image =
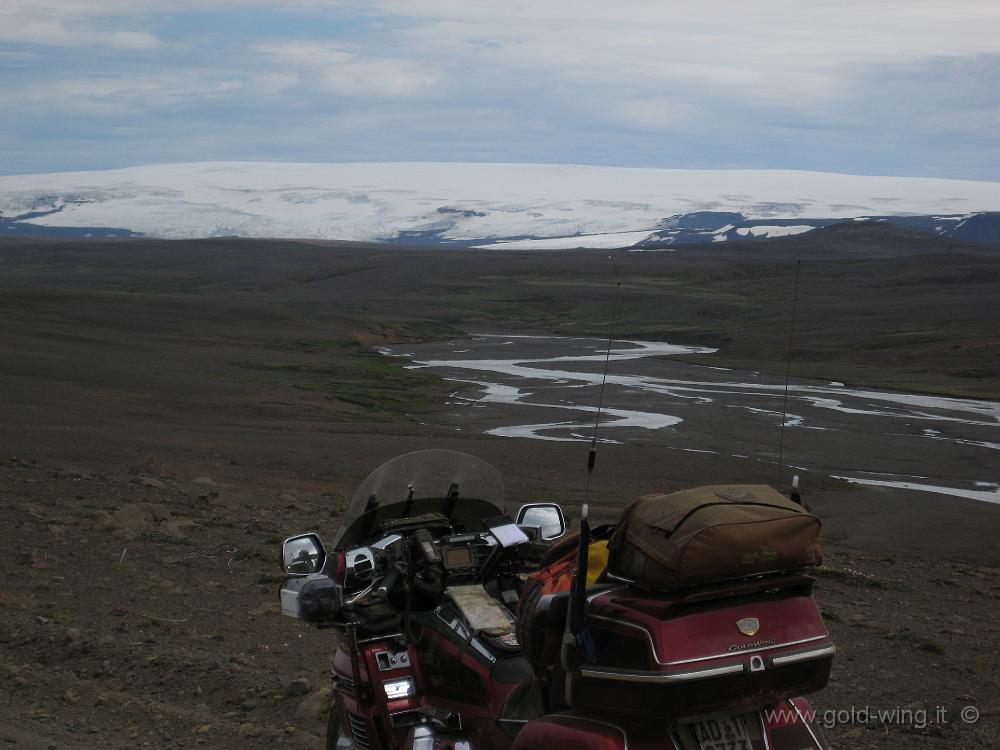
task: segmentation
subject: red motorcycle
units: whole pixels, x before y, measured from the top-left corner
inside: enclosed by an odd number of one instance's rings
[[[328,723],[327,748],[346,750],[590,750],[800,750],[829,748],[803,694],[823,688],[828,680],[834,649],[812,596],[812,579],[798,572],[782,572],[665,593],[647,590],[621,578],[585,585],[589,531],[584,512],[578,543],[564,543],[578,558],[572,588],[532,598],[515,618],[528,575],[567,527],[560,507],[546,503],[521,506],[515,520],[504,514],[503,485],[499,472],[481,459],[451,451],[432,450],[402,455],[377,468],[356,491],[329,554],[315,533],[287,538],[281,552],[287,579],[280,591],[282,613],[342,634],[332,665],[335,700]]]

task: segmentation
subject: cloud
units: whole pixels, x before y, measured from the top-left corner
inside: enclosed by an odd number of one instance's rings
[[[253,77],[253,81],[257,88],[263,93],[269,95],[276,95],[298,84],[300,78],[298,74],[293,72],[271,72],[259,74]]]
[[[432,71],[419,69],[414,63],[403,60],[369,58],[356,60],[344,65],[332,67],[322,74],[321,79],[325,88],[334,93],[350,96],[369,97],[416,97],[434,88],[440,80],[439,76]]]
[[[182,75],[162,76],[110,74],[99,76],[77,76],[65,78],[41,88],[27,81],[10,86],[5,93],[6,101],[19,112],[31,112],[34,117],[67,119],[73,127],[80,127],[82,123],[74,123],[72,118],[85,118],[103,121],[151,117],[159,114],[189,110],[223,100],[231,100],[249,86],[246,80],[209,76]]]
[[[63,47],[107,47],[125,50],[151,50],[160,46],[161,42],[156,35],[146,29],[122,28],[119,24],[109,25],[81,18],[70,12],[63,14],[58,9],[42,5],[38,7],[19,5],[16,1],[11,5],[0,8],[0,41],[11,43]]]
[[[299,67],[326,67],[348,63],[356,57],[337,44],[306,40],[290,39],[264,42],[256,45],[254,50],[280,64],[291,65]]]
[[[417,28],[440,21],[462,24],[479,40],[506,37],[578,40],[583,51],[591,48],[582,43],[597,43],[598,51],[617,48],[638,53],[731,61],[739,58],[754,66],[758,61],[785,58],[785,64],[795,65],[807,62],[821,65],[844,60],[897,62],[937,55],[973,55],[996,51],[1000,7],[991,0],[964,0],[958,5],[929,0],[843,0],[837,3],[805,4],[795,0],[717,0],[701,3],[672,2],[661,0],[624,0],[615,4],[600,0],[555,0],[541,4],[532,0],[514,0],[501,4],[488,0],[467,0],[459,5],[447,0],[375,0],[384,11],[418,20]],[[789,53],[808,53],[803,59],[788,58]]]
[[[805,103],[841,95],[844,71],[853,66],[902,63],[946,56],[964,57],[1000,52],[1000,3],[969,0],[958,5],[920,0],[895,1],[847,0],[833,4],[805,4],[791,0],[691,3],[634,0],[615,3],[598,0],[541,3],[518,1],[502,4],[470,0],[458,6],[439,0],[383,0],[378,5],[413,21],[399,36],[426,57],[459,59],[475,72],[482,58],[509,71],[533,71],[537,76],[566,85],[595,86],[666,92],[671,86],[728,88],[772,99],[795,96]]]
[[[299,79],[310,78],[317,81],[326,91],[346,96],[371,98],[388,97],[417,97],[433,89],[441,80],[440,73],[415,60],[355,54],[338,45],[291,39],[266,42],[256,46],[256,51],[276,63],[299,69],[296,74]]]
[[[682,2],[671,0],[507,0],[292,0],[279,4],[261,0],[0,0],[0,80],[8,105],[0,114],[0,124],[17,132],[18,146],[0,145],[0,163],[26,163],[72,152],[99,168],[111,160],[161,161],[171,154],[188,161],[201,158],[547,161],[659,166],[808,168],[1000,178],[997,141],[1000,130],[1000,3],[972,0],[947,5],[936,0],[843,0],[835,4],[804,4],[796,0]]]

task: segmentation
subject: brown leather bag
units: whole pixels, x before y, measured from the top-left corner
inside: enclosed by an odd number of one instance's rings
[[[819,543],[820,521],[797,504],[767,485],[716,485],[693,488],[670,494],[647,495],[630,505],[611,539],[608,572],[650,589],[670,590],[771,572],[794,570],[822,563]]]

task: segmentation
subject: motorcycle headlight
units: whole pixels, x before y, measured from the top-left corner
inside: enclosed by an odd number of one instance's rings
[[[415,694],[415,686],[412,678],[404,678],[384,682],[383,685],[386,695],[389,700],[395,700],[409,697]]]

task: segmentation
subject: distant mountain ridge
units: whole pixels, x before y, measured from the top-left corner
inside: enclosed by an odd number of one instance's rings
[[[0,177],[0,236],[144,236],[162,238],[248,237],[346,240],[509,248],[629,247],[638,250],[668,249],[674,245],[731,242],[795,235],[847,221],[888,223],[957,240],[1000,244],[1000,183],[922,178],[878,177],[770,170],[679,170],[553,165],[430,163],[313,164],[213,162],[136,167],[118,170]]]
[[[886,223],[955,240],[1000,245],[1000,212],[986,212],[949,216],[874,216],[856,217],[850,220],[805,218],[793,219],[749,219],[743,215],[724,212],[700,212],[671,218],[664,227],[634,246],[639,249],[660,249],[678,245],[712,242],[751,240],[796,235],[815,229],[837,225],[850,221],[859,223],[866,222]]]

